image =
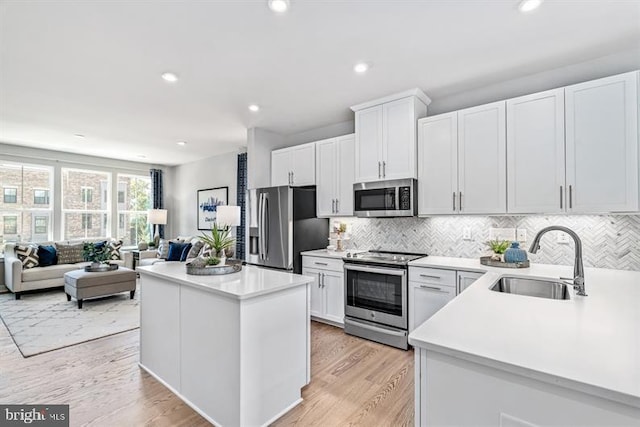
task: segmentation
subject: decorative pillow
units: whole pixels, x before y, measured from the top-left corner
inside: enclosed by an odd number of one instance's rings
[[[166,259],[168,261],[184,261],[186,258],[186,256],[191,248],[191,243],[185,243],[169,242],[169,246],[168,255]]]
[[[24,269],[27,269],[39,266],[38,250],[37,246],[24,245],[16,244],[14,250],[16,255],[21,262]]]
[[[83,252],[84,242],[74,244],[60,243],[55,244],[58,257],[58,264],[73,264],[75,263],[84,262]]]
[[[51,245],[39,245],[37,252],[39,260],[39,265],[42,267],[56,265],[58,261],[57,253],[55,247]]]
[[[212,256],[213,252],[213,251],[212,247],[207,244],[205,244],[200,255],[201,256],[207,258]]]
[[[197,257],[204,246],[204,243],[199,240],[195,242],[192,241],[191,245],[192,245],[190,250],[188,254],[187,253],[187,258],[193,258]]]
[[[178,243],[181,241],[177,239],[170,240],[164,239],[160,239],[158,246],[158,258],[165,259],[167,259],[169,250],[169,243],[173,242]]]
[[[122,239],[117,241],[113,240],[106,243],[109,251],[109,259],[112,260],[120,260],[121,258],[121,250],[123,243]]]

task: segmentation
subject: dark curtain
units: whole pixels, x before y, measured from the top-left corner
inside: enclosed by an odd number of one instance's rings
[[[237,205],[240,206],[241,212],[241,225],[236,228],[236,258],[243,260],[245,259],[245,240],[246,203],[247,181],[247,153],[242,153],[238,155],[237,168]]]
[[[150,169],[150,173],[152,188],[152,209],[164,209],[163,198],[163,189],[162,170],[158,169]],[[159,225],[159,234],[160,238],[164,238],[164,225]]]

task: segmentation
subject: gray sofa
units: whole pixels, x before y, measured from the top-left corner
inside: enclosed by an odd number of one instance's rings
[[[85,262],[70,264],[59,264],[43,267],[36,267],[23,269],[22,263],[15,253],[15,243],[7,243],[5,247],[4,260],[4,271],[5,285],[10,291],[14,293],[16,299],[20,299],[22,293],[26,291],[59,287],[64,286],[64,273],[83,268],[91,263]],[[123,259],[110,261],[114,263],[132,268],[133,264],[132,254],[122,251]],[[107,238],[99,238],[83,240],[92,242],[111,239]],[[32,244],[47,245],[52,245],[56,242],[41,242]],[[64,241],[61,243],[78,243],[82,241]]]

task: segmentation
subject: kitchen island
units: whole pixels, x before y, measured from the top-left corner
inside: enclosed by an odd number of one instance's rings
[[[411,262],[411,266],[486,272],[482,277],[410,334],[409,343],[415,347],[416,391],[416,425],[487,425],[538,426],[557,425],[640,426],[640,272],[587,268],[585,274],[587,297],[578,296],[571,287],[569,300],[555,300],[495,292],[489,289],[502,276],[513,276],[556,279],[571,276],[572,267],[532,264],[531,268],[515,270],[485,267],[476,260],[437,257],[430,257]]]
[[[167,262],[139,268],[141,292],[140,353],[140,366],[166,386],[186,403],[212,423],[219,426],[260,426],[269,424],[301,401],[301,389],[310,381],[310,326],[308,285],[313,279],[304,276],[250,266],[245,266],[240,272],[219,276],[201,276],[187,275],[184,262]]]

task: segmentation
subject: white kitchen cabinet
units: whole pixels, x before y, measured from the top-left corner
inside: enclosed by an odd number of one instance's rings
[[[639,210],[638,196],[638,72],[632,72],[565,87],[566,153],[566,183],[568,187],[568,213],[626,212]]]
[[[301,186],[315,185],[315,142],[271,151],[271,158],[271,182],[272,186],[280,186],[284,185]]]
[[[344,216],[353,216],[353,195],[355,148],[355,136],[353,134],[316,142],[317,200],[317,217]]]
[[[430,101],[423,92],[417,89],[352,107],[355,112],[355,182],[366,182],[384,180],[412,178],[416,178],[416,145],[417,141],[416,128],[417,120],[426,115],[427,106]]]
[[[504,101],[422,119],[419,122],[419,139],[418,148],[419,160],[418,203],[420,215],[447,214],[497,214],[506,212],[506,162],[505,103]]]
[[[421,119],[418,123],[418,211],[421,215],[457,213],[458,176],[457,171],[458,155],[457,132],[457,112],[454,112]]]
[[[508,213],[558,213],[565,212],[567,188],[565,184],[565,140],[564,117],[564,89],[561,88],[507,100],[507,167]]]
[[[462,271],[458,270],[457,273],[457,293],[458,295],[472,284],[481,277],[484,273],[471,272],[467,271]]]
[[[469,214],[497,214],[506,212],[506,154],[505,101],[493,103],[458,111],[458,209],[460,213]]]
[[[344,282],[343,261],[338,258],[334,259],[330,258],[307,256],[303,256],[303,264],[302,275],[314,277],[314,281],[310,286],[311,290],[310,295],[311,302],[310,314],[316,320],[338,326],[343,327],[344,323]]]
[[[409,267],[409,314],[408,325],[409,333],[428,319],[456,296],[456,272],[452,270],[416,267]]]

